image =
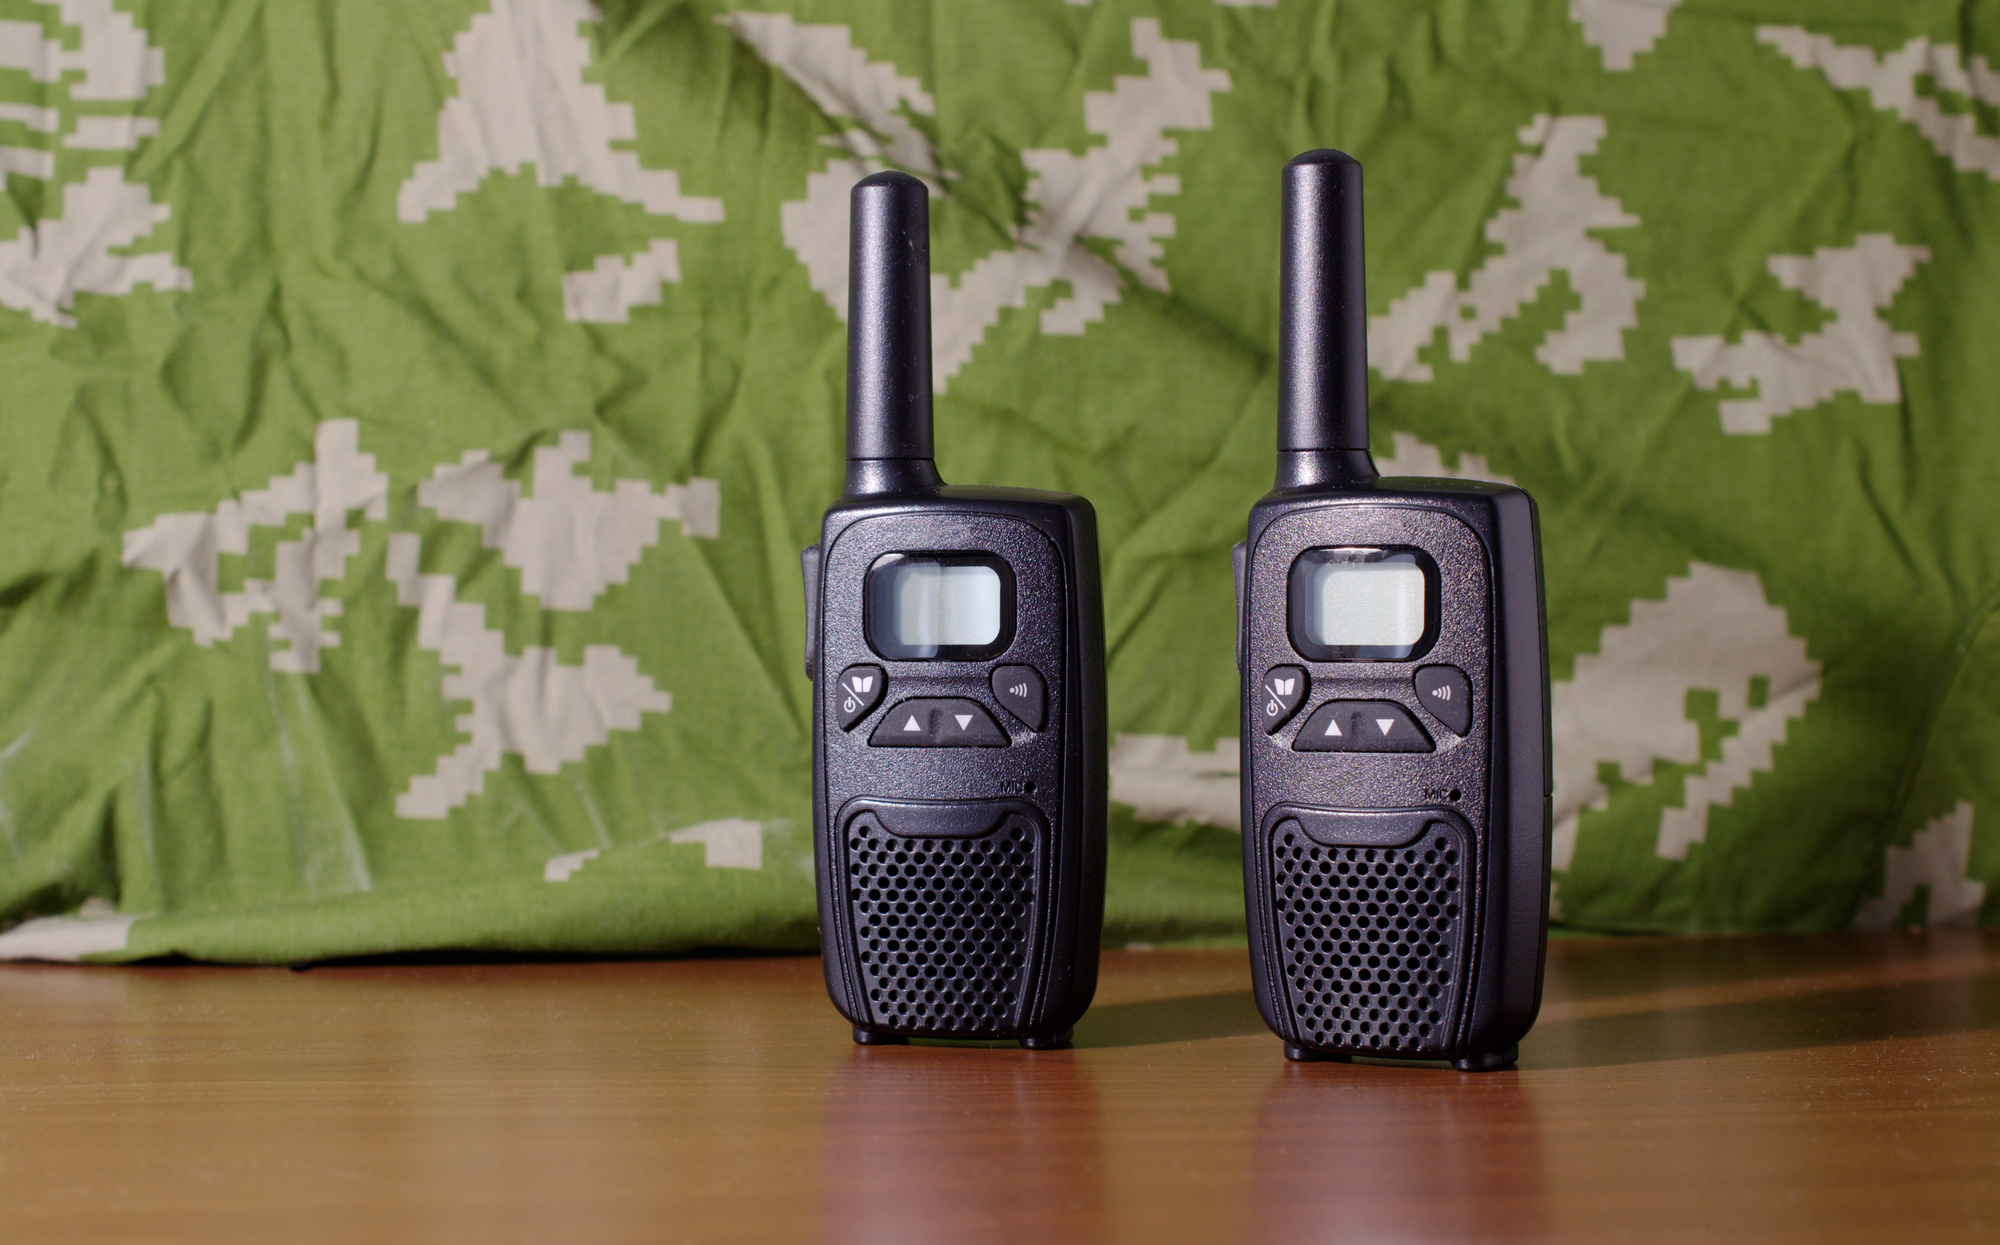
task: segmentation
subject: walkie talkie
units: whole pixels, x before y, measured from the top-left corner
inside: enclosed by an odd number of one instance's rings
[[[1525,490],[1455,479],[1379,478],[1368,449],[1361,165],[1347,154],[1322,149],[1298,156],[1284,168],[1277,482],[1250,512],[1247,541],[1236,548],[1245,887],[1254,985],[1260,1011],[1294,1061],[1376,1056],[1450,1061],[1463,1072],[1510,1065],[1538,1011],[1547,931],[1551,773],[1546,648],[1536,507]]]
[[[851,198],[846,479],[843,497],[825,515],[820,543],[802,554],[807,610],[806,673],[817,684],[814,729],[815,855],[824,968],[831,997],[862,1046],[906,1042],[913,1036],[1017,1040],[1032,1050],[1064,1047],[1095,991],[1103,911],[1107,800],[1104,638],[1094,509],[1083,498],[1054,492],[944,486],[933,457],[927,187],[913,176],[884,171],[856,183]]]

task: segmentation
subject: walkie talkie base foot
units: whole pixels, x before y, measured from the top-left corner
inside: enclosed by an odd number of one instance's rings
[[[1500,1070],[1515,1064],[1518,1059],[1518,1043],[1502,1050],[1489,1052],[1453,1060],[1451,1065],[1460,1072],[1486,1072]]]
[[[906,1036],[876,1032],[856,1026],[852,1029],[853,1043],[862,1046],[908,1045],[910,1039]]]
[[[1284,1053],[1287,1060],[1294,1062],[1325,1062],[1352,1063],[1352,1055],[1332,1053],[1294,1045],[1287,1043],[1284,1047]]]
[[[1068,1049],[1072,1044],[1073,1028],[1067,1028],[1055,1033],[1032,1035],[1019,1039],[1021,1045],[1024,1049],[1039,1051]]]

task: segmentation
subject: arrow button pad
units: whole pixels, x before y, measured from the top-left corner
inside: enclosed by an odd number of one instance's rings
[[[871,747],[1006,747],[1010,741],[986,709],[975,701],[958,698],[918,698],[900,702],[886,712],[868,740]]]
[[[1299,730],[1292,745],[1296,752],[1430,753],[1435,749],[1432,739],[1409,711],[1394,701],[1331,701],[1320,706]]]

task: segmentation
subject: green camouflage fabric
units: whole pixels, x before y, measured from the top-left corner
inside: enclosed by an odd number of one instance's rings
[[[1596,930],[1795,930],[2000,922],[2000,417],[2000,5],[1929,0],[1012,0],[982,5],[586,0],[0,0],[0,914],[0,957],[281,962],[393,952],[622,953],[814,946],[799,554],[841,479],[847,189],[874,169],[905,168],[932,184],[937,437],[944,478],[1081,492],[1102,521],[1114,738],[1110,942],[1241,936],[1229,549],[1273,472],[1279,167],[1299,150],[1337,145],[1366,165],[1374,441],[1384,473],[1510,479],[1541,502],[1556,741],[1555,913]]]

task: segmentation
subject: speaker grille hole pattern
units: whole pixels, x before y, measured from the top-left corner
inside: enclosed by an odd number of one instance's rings
[[[1038,828],[1029,818],[1015,813],[981,838],[903,838],[887,832],[874,817],[863,813],[851,822],[846,833],[848,887],[858,964],[871,1011],[878,1023],[903,1031],[945,1035],[991,1033],[1017,1029],[1034,967],[1041,848]]]
[[[1409,1055],[1441,1054],[1449,1048],[1462,986],[1465,877],[1464,848],[1456,829],[1433,822],[1417,842],[1402,848],[1326,847],[1306,837],[1296,821],[1283,821],[1274,829],[1272,872],[1283,959],[1297,1034],[1310,1045],[1358,1053]]]

